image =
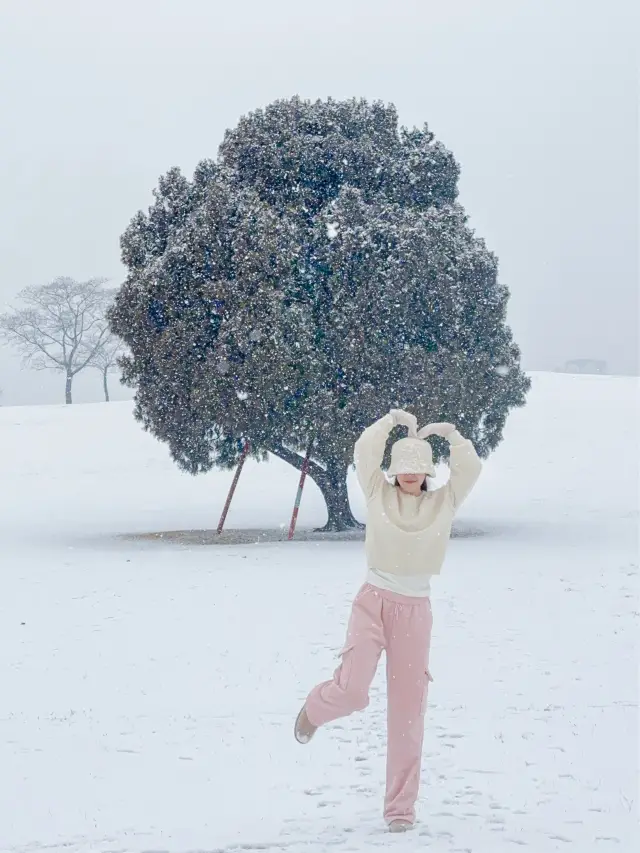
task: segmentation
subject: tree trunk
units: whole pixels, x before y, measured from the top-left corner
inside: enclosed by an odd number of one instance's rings
[[[105,398],[105,401],[108,402],[110,401],[108,386],[108,371],[104,369],[103,374],[103,386]]]
[[[355,519],[350,508],[346,482],[348,467],[340,465],[331,465],[326,469],[310,460],[308,475],[316,484],[320,490],[325,500],[328,516],[327,524],[318,530],[322,532],[336,532],[365,528],[362,524]],[[273,454],[297,469],[301,470],[303,462],[303,457],[281,445],[272,445],[267,448]]]
[[[65,398],[65,404],[72,404],[72,388],[73,374],[68,372],[66,375]]]
[[[350,507],[347,488],[347,469],[329,468],[326,477],[316,477],[310,474],[318,486],[325,500],[328,516],[327,522],[324,527],[318,528],[319,532],[336,532],[357,529],[363,529],[364,525],[357,521],[353,515]]]

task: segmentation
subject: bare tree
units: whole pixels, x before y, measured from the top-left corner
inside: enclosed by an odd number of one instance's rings
[[[101,373],[105,402],[110,402],[108,382],[108,374],[117,371],[118,359],[126,352],[123,342],[115,335],[111,331],[107,317],[107,311],[113,304],[118,289],[106,289],[103,291],[104,297],[104,304],[100,320],[95,325],[87,339],[83,344],[82,348],[90,358],[87,366]]]
[[[25,306],[0,315],[0,335],[21,353],[25,365],[37,370],[55,370],[65,373],[65,403],[72,404],[72,379],[81,371],[90,365],[109,334],[105,314],[113,293],[104,289],[105,279],[94,278],[82,283],[66,277],[60,277],[45,285],[25,288],[17,297]]]
[[[102,374],[104,395],[106,403],[110,401],[108,382],[108,374],[116,371],[118,364],[118,360],[124,353],[122,341],[110,332],[107,327],[107,335],[99,346],[94,350],[94,354],[88,366],[98,371]]]

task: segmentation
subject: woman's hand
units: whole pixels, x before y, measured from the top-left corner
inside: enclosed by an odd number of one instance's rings
[[[417,433],[417,420],[416,416],[401,409],[391,409],[390,412],[394,421],[394,426],[402,425],[407,427],[408,429],[409,436],[415,437]]]
[[[430,424],[420,429],[417,433],[417,437],[421,439],[425,439],[432,435],[441,437],[446,439],[457,430],[454,424],[443,422]]]

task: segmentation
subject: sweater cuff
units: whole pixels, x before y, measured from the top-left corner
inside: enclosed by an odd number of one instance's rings
[[[454,430],[447,436],[447,440],[451,446],[458,446],[462,445],[466,443],[466,439],[461,434],[458,430]]]

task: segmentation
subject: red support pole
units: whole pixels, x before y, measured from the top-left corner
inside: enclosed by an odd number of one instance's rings
[[[217,529],[219,535],[222,531],[228,512],[241,472],[250,449],[250,444],[248,440],[245,443],[232,483],[223,509]]]
[[[294,535],[302,494],[307,473],[313,444],[313,439],[309,445],[302,465],[300,478],[294,505],[289,531],[288,536],[288,540],[292,539]]]

